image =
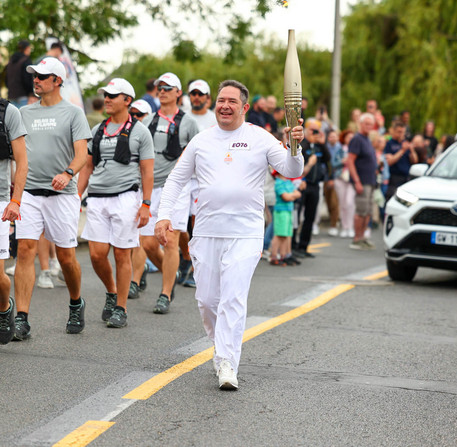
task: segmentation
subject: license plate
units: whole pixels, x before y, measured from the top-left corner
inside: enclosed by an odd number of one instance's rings
[[[431,237],[431,244],[444,245],[457,246],[457,233],[432,232]]]

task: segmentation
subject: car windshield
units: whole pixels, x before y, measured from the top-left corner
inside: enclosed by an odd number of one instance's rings
[[[442,159],[438,162],[429,175],[433,177],[438,177],[450,179],[457,179],[457,147],[455,147],[449,153],[444,155]]]

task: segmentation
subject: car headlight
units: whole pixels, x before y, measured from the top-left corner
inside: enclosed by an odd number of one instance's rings
[[[407,207],[409,207],[415,204],[419,199],[420,198],[413,194],[408,192],[402,188],[400,188],[402,187],[398,188],[395,195],[395,199],[402,204]]]

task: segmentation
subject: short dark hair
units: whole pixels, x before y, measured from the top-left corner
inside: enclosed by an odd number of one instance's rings
[[[53,44],[52,42],[50,49],[60,49],[60,50],[62,53],[64,49],[62,43],[60,42],[54,42]]]
[[[219,84],[218,93],[218,95],[223,88],[231,86],[236,88],[240,90],[240,97],[243,105],[246,104],[249,98],[249,91],[247,87],[245,85],[238,81],[234,80],[225,80]]]
[[[396,121],[393,126],[394,130],[398,128],[406,128],[406,126],[403,122],[399,121]]]
[[[23,51],[31,45],[29,41],[25,40],[20,40],[22,41],[19,41],[17,46],[18,50],[22,52]]]
[[[151,78],[146,82],[145,87],[147,92],[151,92],[155,90],[156,86],[155,84],[156,78]]]
[[[104,107],[104,100],[101,98],[95,98],[92,102],[92,106],[93,110],[97,110],[95,111],[102,110]]]

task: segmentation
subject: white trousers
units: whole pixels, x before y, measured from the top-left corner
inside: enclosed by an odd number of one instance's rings
[[[229,360],[235,372],[237,372],[240,360],[242,340],[245,328],[247,308],[247,300],[252,277],[262,253],[263,239],[233,239],[223,238],[193,237],[189,245],[190,252],[194,268],[194,277],[196,284],[196,297],[206,333],[214,344],[216,353],[215,358],[217,367],[223,358]]]

